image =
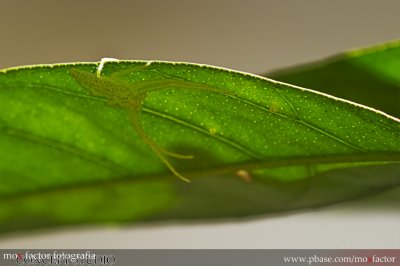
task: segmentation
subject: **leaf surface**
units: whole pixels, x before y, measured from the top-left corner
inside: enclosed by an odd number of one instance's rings
[[[370,195],[399,185],[400,125],[397,119],[371,109],[336,98],[253,75],[213,67],[183,63],[128,61],[118,61],[105,64],[101,74],[115,79],[134,91],[137,82],[176,79],[198,85],[211,87],[224,93],[166,85],[163,89],[148,93],[140,114],[140,122],[147,135],[159,145],[173,152],[194,155],[193,159],[168,159],[180,173],[191,180],[190,184],[181,181],[172,173],[136,132],[125,108],[117,108],[102,96],[94,95],[71,76],[71,69],[95,73],[99,63],[87,63],[48,65],[7,69],[0,72],[0,198],[1,202],[0,231],[6,232],[72,224],[114,223],[174,219],[207,219],[258,215],[320,206]]]

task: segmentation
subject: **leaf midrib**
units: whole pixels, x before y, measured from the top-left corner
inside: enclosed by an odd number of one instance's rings
[[[231,165],[225,165],[217,167],[187,171],[181,171],[184,175],[189,177],[192,179],[207,176],[227,175],[228,174],[236,176],[235,174],[240,170],[248,171],[267,168],[320,164],[343,163],[400,163],[400,152],[394,153],[372,153],[337,155],[318,157],[295,157],[280,159],[282,158],[273,158],[263,161],[251,162],[247,162]],[[101,186],[114,185],[124,183],[141,182],[151,180],[162,180],[168,179],[172,182],[181,182],[176,180],[176,177],[171,174],[157,174],[155,175],[145,175],[140,178],[134,177],[127,175],[121,178],[115,179],[90,181],[70,184],[66,185],[49,187],[30,191],[24,191],[24,194],[13,193],[0,197],[0,200],[13,200],[28,196],[45,193],[52,193],[62,191],[67,191],[76,189],[89,188]]]

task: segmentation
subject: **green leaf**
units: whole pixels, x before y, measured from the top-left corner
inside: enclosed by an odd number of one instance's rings
[[[400,41],[396,41],[377,46],[360,50],[355,50],[321,61],[265,74],[265,76],[281,81],[316,90],[378,109],[396,117],[400,117],[400,76],[399,72],[400,68]]]
[[[112,82],[94,90],[89,86],[81,87],[85,82],[71,76],[71,70],[95,74],[98,63],[47,65],[7,69],[0,72],[0,173],[1,177],[0,198],[1,202],[0,231],[6,232],[72,224],[114,223],[174,219],[200,219],[257,215],[319,206],[357,198],[399,186],[400,125],[398,120],[383,113],[336,98],[248,74],[194,64],[134,61],[119,61],[106,63],[100,75],[112,78]],[[131,110],[126,106],[116,107],[115,100],[143,84],[163,84],[167,84],[163,89],[148,93],[140,113],[140,123],[146,135],[158,145],[175,153],[195,155],[193,159],[167,158],[180,174],[191,180],[190,184],[183,182],[175,176],[133,126],[128,114]],[[170,85],[169,79],[179,80],[185,86]]]

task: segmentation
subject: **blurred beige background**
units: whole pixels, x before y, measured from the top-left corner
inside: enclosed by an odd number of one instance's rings
[[[285,1],[256,0],[240,1],[217,0],[209,1],[182,0],[162,1],[149,0],[145,1],[40,0],[34,1],[12,0],[0,0],[0,68],[31,64],[83,61],[97,61],[103,57],[113,57],[121,59],[154,59],[205,63],[255,73],[261,73],[274,69],[319,59],[349,49],[400,38],[400,1],[393,0],[377,1],[358,0],[346,1],[309,0]],[[317,211],[239,222],[187,225],[171,224],[167,225],[114,228],[81,228],[58,231],[39,232],[27,235],[19,235],[0,240],[0,248],[256,248],[400,248],[400,214],[385,210],[360,210],[359,206],[369,205],[369,201],[337,205]],[[392,196],[398,196],[398,191],[387,193]]]

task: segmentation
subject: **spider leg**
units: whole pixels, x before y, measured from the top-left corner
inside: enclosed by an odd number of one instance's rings
[[[190,180],[181,175],[172,165],[165,156],[166,155],[178,158],[185,159],[189,159],[194,157],[187,155],[182,155],[170,152],[162,148],[151,139],[145,132],[141,124],[139,115],[140,115],[141,104],[138,104],[128,109],[128,113],[133,126],[135,130],[142,139],[153,151],[175,176],[186,182],[190,182]],[[140,97],[143,99],[145,96]]]

